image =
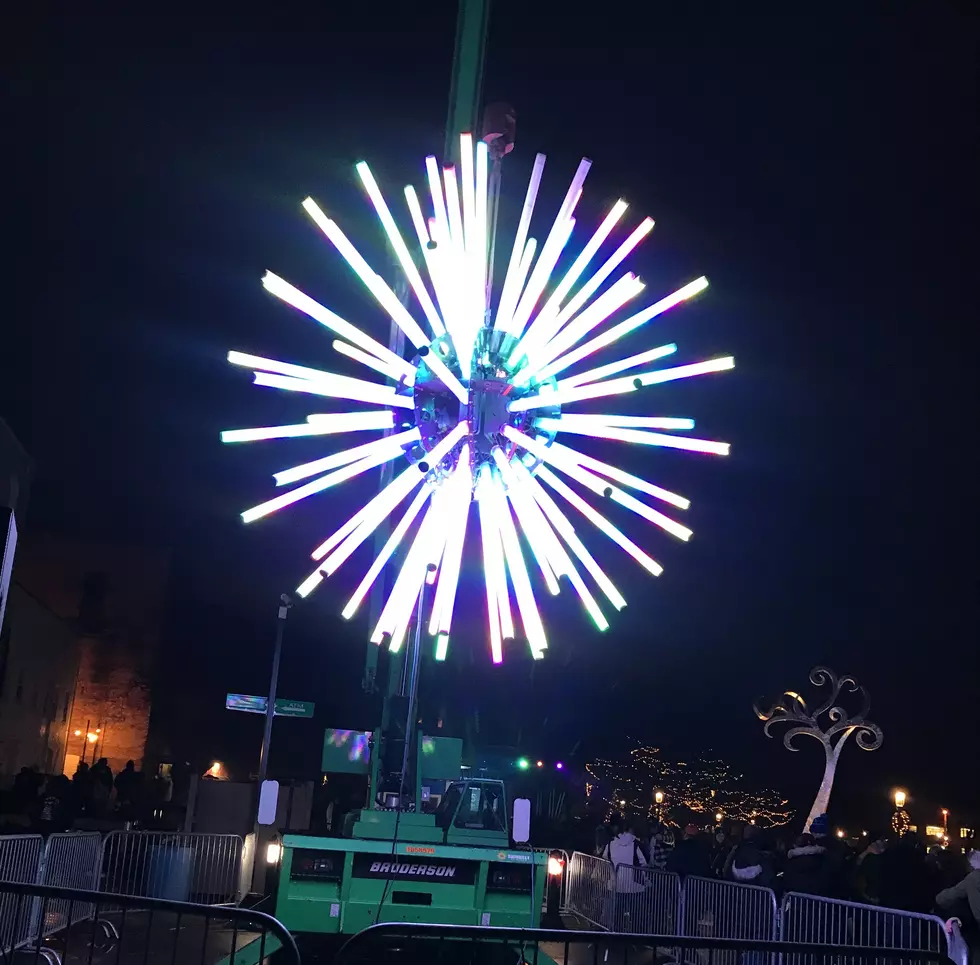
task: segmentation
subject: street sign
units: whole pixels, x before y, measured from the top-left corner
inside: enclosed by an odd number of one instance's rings
[[[302,718],[312,718],[314,714],[315,703],[311,702],[283,699],[277,699],[275,702],[275,715]]]
[[[226,694],[226,709],[243,712],[259,714],[266,714],[268,699],[262,696],[235,694]],[[275,704],[275,716],[282,716],[298,718],[312,718],[314,714],[315,702],[309,702],[285,699],[276,699]]]
[[[267,706],[267,697],[237,694],[227,694],[226,699],[226,709],[250,713],[265,714]]]

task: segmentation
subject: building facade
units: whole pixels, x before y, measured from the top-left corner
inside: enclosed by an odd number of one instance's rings
[[[151,708],[151,684],[161,636],[162,614],[168,588],[169,569],[167,554],[135,546],[66,541],[62,539],[32,536],[20,545],[16,574],[19,581],[61,617],[71,622],[75,629],[78,651],[76,686],[69,721],[65,771],[72,774],[79,762],[107,758],[114,773],[132,759],[139,769],[145,752]]]
[[[10,585],[2,649],[0,653],[0,775],[7,782],[23,767],[33,767],[46,774],[62,773],[70,740],[69,723],[73,709],[78,658],[74,628],[15,582]]]

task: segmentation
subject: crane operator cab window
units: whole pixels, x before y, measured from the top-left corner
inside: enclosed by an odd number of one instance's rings
[[[496,781],[453,782],[446,790],[436,815],[438,825],[447,831],[451,828],[474,831],[488,831],[506,835],[508,832],[506,802],[503,783]]]

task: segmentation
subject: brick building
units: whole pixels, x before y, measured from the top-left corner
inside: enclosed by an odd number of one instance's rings
[[[134,546],[85,542],[73,543],[57,538],[33,537],[21,543],[15,572],[20,583],[44,604],[75,627],[78,644],[78,671],[68,731],[65,771],[72,774],[79,760],[91,761],[105,756],[115,772],[132,758],[140,768],[145,751],[151,708],[151,680],[159,647],[169,568],[167,554]]]

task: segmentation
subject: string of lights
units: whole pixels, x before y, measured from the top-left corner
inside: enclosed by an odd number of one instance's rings
[[[709,816],[716,823],[727,820],[756,824],[761,827],[775,827],[788,824],[794,813],[783,796],[773,789],[754,789],[744,786],[744,776],[723,759],[706,756],[684,761],[666,759],[657,747],[644,746],[633,749],[626,760],[598,759],[586,765],[587,774],[586,795],[590,802],[606,809],[607,815],[617,811],[655,816],[675,825]]]

